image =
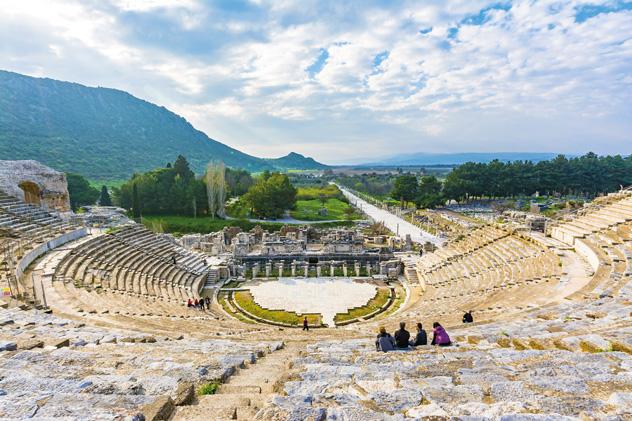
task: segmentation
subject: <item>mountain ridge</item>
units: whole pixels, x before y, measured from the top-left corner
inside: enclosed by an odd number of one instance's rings
[[[49,78],[37,78],[0,69],[0,156],[8,160],[34,159],[59,170],[79,173],[93,179],[120,179],[129,177],[134,172],[146,171],[173,161],[180,154],[185,156],[196,173],[203,173],[207,161],[222,160],[228,166],[253,171],[286,169],[284,157],[270,160],[252,156],[215,140],[193,126],[184,118],[164,107],[134,96],[123,90],[101,87],[89,87],[78,83],[61,81]],[[301,170],[322,164],[302,156],[304,161],[294,160]]]

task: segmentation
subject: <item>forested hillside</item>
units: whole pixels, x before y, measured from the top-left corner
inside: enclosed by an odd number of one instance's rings
[[[123,91],[105,88],[93,88],[73,83],[30,77],[0,70],[0,158],[5,159],[34,159],[59,170],[79,173],[93,179],[121,179],[129,177],[134,171],[144,171],[164,165],[178,155],[186,156],[195,172],[202,173],[206,164],[211,160],[223,160],[229,167],[258,171],[276,168],[274,160],[266,160],[248,155],[214,140],[195,128],[183,118],[165,108],[137,98]],[[304,169],[304,165],[296,167]]]

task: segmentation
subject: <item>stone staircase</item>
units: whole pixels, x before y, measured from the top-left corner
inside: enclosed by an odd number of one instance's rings
[[[207,274],[203,288],[212,288],[216,287],[219,280],[219,270],[217,269],[210,269]]]
[[[291,362],[298,354],[300,345],[294,344],[286,344],[283,349],[269,354],[253,363],[249,363],[228,378],[226,382],[220,386],[217,394],[200,396],[193,405],[179,407],[173,416],[172,420],[250,420],[257,419],[258,415],[267,402],[281,391],[284,383],[287,379],[288,371],[291,367]]]

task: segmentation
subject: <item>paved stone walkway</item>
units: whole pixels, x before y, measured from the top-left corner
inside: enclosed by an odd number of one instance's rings
[[[374,220],[378,222],[384,222],[385,226],[393,232],[398,233],[400,237],[404,238],[408,233],[411,237],[412,241],[419,243],[424,243],[428,241],[436,245],[442,245],[444,240],[425,231],[405,220],[397,216],[386,210],[377,207],[373,205],[353,194],[342,186],[338,186],[351,203],[357,207],[361,207],[361,210],[368,215]]]

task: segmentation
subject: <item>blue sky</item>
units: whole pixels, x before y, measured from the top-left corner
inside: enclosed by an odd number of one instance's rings
[[[296,151],[329,163],[360,162],[409,152],[524,151],[632,153],[632,1],[491,1],[473,0],[437,1],[304,1],[86,0],[8,0],[0,14],[0,68],[32,75],[121,89],[175,111],[215,139],[254,155],[272,157]]]

